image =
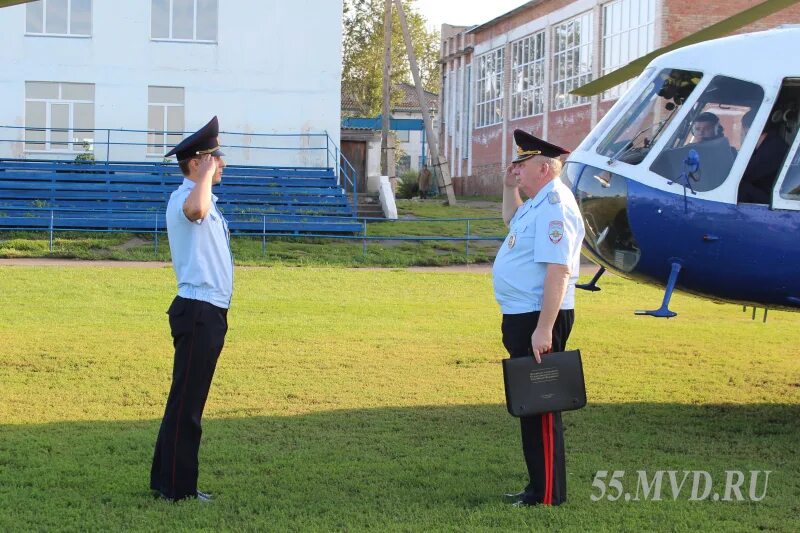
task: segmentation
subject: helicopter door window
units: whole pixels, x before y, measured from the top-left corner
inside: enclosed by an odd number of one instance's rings
[[[795,153],[787,170],[780,189],[780,198],[791,201],[795,203],[796,208],[800,208],[800,150],[796,149]]]
[[[650,168],[654,172],[671,181],[679,183],[694,191],[709,191],[718,187],[727,179],[744,137],[742,121],[749,112],[757,110],[763,100],[764,92],[758,84],[723,76],[717,76],[708,85]]]
[[[738,201],[744,203],[770,204],[777,179],[798,126],[798,104],[800,100],[800,80],[796,78],[786,78],[783,83],[781,90],[763,128],[754,128],[759,134],[756,144],[742,177],[739,188]],[[799,200],[800,174],[798,174],[798,159],[796,155],[788,168],[786,177],[780,189],[780,197],[789,200]],[[742,124],[744,131],[749,130],[755,118],[755,109],[744,117]]]
[[[639,164],[646,156],[661,133],[666,130],[683,103],[693,91],[702,78],[701,72],[672,69],[663,69],[644,89],[643,93],[635,100],[626,113],[622,115],[606,137],[599,145],[597,150],[599,154],[609,157],[611,161],[621,161],[631,164]]]

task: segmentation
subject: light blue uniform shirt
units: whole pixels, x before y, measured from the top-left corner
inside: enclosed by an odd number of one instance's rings
[[[183,211],[183,206],[191,191],[196,186],[192,180],[184,179],[182,185],[173,192],[168,203],[166,216],[169,241],[173,265],[176,274],[179,297],[201,300],[226,309],[230,307],[233,285],[233,260],[230,248],[228,225],[216,206],[217,197],[212,195],[211,206],[205,218],[194,222],[187,219]]]
[[[549,263],[570,266],[570,280],[560,309],[573,309],[575,285],[579,274],[581,245],[584,237],[584,227],[577,203],[571,191],[556,178],[546,185],[532,198],[523,203],[516,211],[509,224],[509,232],[497,254],[493,267],[493,279],[495,296],[503,314],[518,314],[542,310],[545,274]]]

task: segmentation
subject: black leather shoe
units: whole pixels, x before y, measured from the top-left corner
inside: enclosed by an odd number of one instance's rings
[[[153,490],[153,496],[157,499],[161,499],[168,502],[173,503],[189,499],[196,499],[201,502],[205,503],[209,503],[213,501],[213,497],[211,494],[198,491],[197,490],[195,495],[189,495],[178,498],[172,498],[167,496],[159,491]]]
[[[537,502],[532,502],[522,499],[520,499],[511,504],[514,507],[522,508],[525,507],[532,507],[540,504]]]
[[[504,497],[509,500],[513,502],[521,500],[525,497],[526,493],[524,490],[517,493],[508,493],[504,494]]]

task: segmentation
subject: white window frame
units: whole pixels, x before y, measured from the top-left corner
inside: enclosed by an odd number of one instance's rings
[[[544,100],[545,78],[545,46],[546,32],[542,30],[512,43],[512,54],[511,113],[511,120],[540,115],[544,113],[546,105]],[[534,99],[531,112],[527,111],[529,99]]]
[[[790,169],[793,165],[793,162],[800,159],[800,133],[794,135],[795,136],[786,155],[771,194],[771,204],[773,209],[779,209],[800,211],[800,200],[782,196],[781,191],[786,180]]]
[[[172,38],[173,28],[174,0],[167,0],[169,4],[168,9],[168,37],[157,37],[153,36],[152,14],[154,0],[150,0],[151,11],[150,28],[150,37],[152,41],[198,43],[217,44],[219,37],[219,0],[217,0],[217,16],[215,22],[215,32],[216,38],[212,40],[202,39],[197,39],[198,15],[198,0],[194,0],[193,10],[194,16],[192,24],[192,29],[193,39]]]
[[[475,83],[476,90],[475,107],[475,129],[492,126],[502,123],[503,119],[504,79],[504,48],[500,47],[480,55],[476,60],[478,73]],[[486,70],[486,61],[491,58],[494,67],[491,72]],[[486,86],[490,81],[494,81],[494,87],[486,92]],[[497,76],[497,80],[490,80],[492,76]]]
[[[470,134],[471,126],[470,122],[471,100],[470,95],[471,97],[471,72],[472,68],[471,64],[466,64],[464,70],[464,85],[462,109],[463,109],[463,124],[461,142],[461,153],[462,159],[467,159],[467,155],[469,148]]]
[[[395,136],[398,143],[410,143],[410,130],[394,130]]]
[[[457,140],[461,133],[462,127],[462,108],[460,104],[462,100],[463,84],[462,71],[462,67],[459,66],[455,71],[456,83],[454,83],[454,93],[452,97],[454,112],[454,146],[458,146]]]
[[[656,0],[614,0],[602,5],[602,32],[601,75],[605,75],[655,50],[655,20]],[[617,86],[603,92],[601,97],[604,101],[618,98],[632,85],[635,80],[629,80]],[[620,12],[619,26],[614,29],[613,20],[615,9]],[[633,6],[638,6],[638,16],[634,17],[631,10]],[[642,35],[646,41],[643,46]],[[637,46],[633,49],[634,41]]]
[[[185,126],[185,88],[172,86],[148,86],[148,137],[146,149],[146,155],[149,157],[163,157],[167,151],[167,147],[173,146],[172,142],[169,138],[169,133],[178,134],[183,134],[183,131],[175,131],[169,129],[168,121],[170,108],[181,108],[183,111],[183,122]],[[149,92],[151,88],[168,89],[182,89],[183,102],[179,104],[175,103],[154,102],[150,101]],[[163,111],[163,120],[162,127],[157,129],[152,127],[149,121],[149,112],[151,107],[161,107]],[[157,144],[151,141],[151,134],[156,135],[161,135],[163,140],[163,144]]]
[[[94,152],[95,136],[96,131],[93,123],[91,128],[92,136],[90,141],[84,140],[77,143],[74,139],[74,104],[91,104],[94,108],[94,100],[66,100],[61,98],[64,85],[79,85],[92,86],[94,91],[94,84],[65,82],[45,81],[40,80],[34,83],[52,83],[58,85],[59,93],[59,99],[45,98],[29,98],[26,91],[25,100],[26,114],[28,102],[45,102],[46,106],[45,117],[45,140],[44,148],[29,148],[28,144],[33,142],[27,139],[27,129],[39,128],[25,123],[26,133],[23,143],[25,153],[55,153],[72,154],[83,153],[87,150],[82,144],[89,141],[88,151]],[[52,131],[53,127],[51,121],[52,113],[51,109],[53,104],[58,105],[68,105],[68,131],[69,135],[67,141],[52,141]],[[62,145],[67,144],[68,148],[52,148],[52,144]],[[38,146],[42,146],[39,141],[32,141]],[[87,131],[82,128],[78,131]]]
[[[587,11],[553,26],[552,32],[553,38],[552,69],[552,103],[551,110],[556,111],[590,103],[590,98],[571,95],[570,91],[587,83],[593,79],[594,16],[592,11]],[[586,27],[587,42],[576,42],[568,36],[564,48],[560,48],[559,31],[563,28],[566,32],[571,24],[580,23],[582,28]],[[563,77],[558,67],[560,63],[566,65]],[[579,66],[575,68],[574,56],[577,51]],[[581,69],[580,65],[585,65]],[[580,34],[584,33],[583,29]]]
[[[93,0],[89,0],[89,33],[85,34],[79,33],[73,33],[71,30],[72,22],[71,18],[72,12],[72,4],[73,0],[66,0],[67,4],[66,12],[67,26],[67,33],[57,33],[47,32],[47,2],[50,0],[37,0],[37,2],[32,2],[26,5],[26,16],[25,21],[26,27],[25,36],[32,36],[62,37],[73,38],[91,38],[93,29]],[[32,8],[34,3],[40,3],[42,7],[42,32],[32,32],[27,30],[27,23],[28,9]]]

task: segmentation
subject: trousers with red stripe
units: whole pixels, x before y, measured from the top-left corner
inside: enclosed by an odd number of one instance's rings
[[[195,496],[197,492],[198,464],[198,454],[202,432],[201,420],[217,361],[223,347],[227,328],[227,310],[203,301],[176,297],[167,312],[175,349],[172,382],[157,440],[151,470],[151,489],[158,491],[167,498],[178,499]]]
[[[536,416],[520,418],[523,453],[527,467],[530,481],[524,490],[523,501],[533,504],[558,505],[566,501],[566,471],[562,420],[559,411]],[[502,324],[503,343],[511,358],[532,356],[531,337],[539,320],[539,312],[517,314],[504,314]],[[552,350],[556,352],[564,350],[574,322],[574,310],[559,310],[552,332]]]

